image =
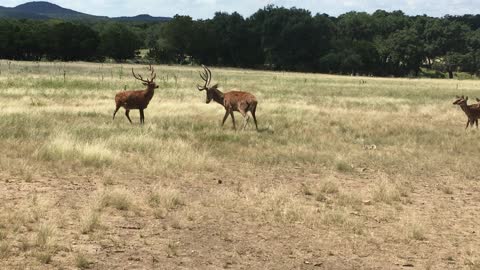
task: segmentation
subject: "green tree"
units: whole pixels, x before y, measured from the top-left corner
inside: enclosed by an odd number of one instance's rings
[[[311,71],[315,70],[321,55],[327,51],[324,49],[328,47],[329,40],[324,40],[330,37],[330,29],[325,30],[323,27],[329,27],[328,20],[324,18],[313,19],[309,11],[293,8],[290,9],[268,6],[263,9],[256,12],[250,19],[252,24],[252,28],[259,36],[261,40],[261,45],[265,59],[265,64],[274,69],[280,69],[304,71]]]
[[[377,30],[375,22],[372,16],[364,12],[354,12],[352,11],[339,16],[337,24],[338,30],[339,35],[344,39],[355,40],[372,40],[374,37]]]
[[[475,31],[471,31],[467,36],[467,53],[465,54],[464,63],[464,67],[463,65],[464,70],[471,73],[472,74],[478,74],[480,70],[480,29],[479,29]]]
[[[389,37],[386,41],[380,52],[388,65],[392,67],[391,72],[395,75],[405,75],[411,72],[417,77],[425,55],[423,43],[420,38],[419,34],[415,28],[406,29],[397,31],[391,35]]]
[[[123,24],[119,23],[108,24],[100,35],[100,51],[103,56],[110,57],[117,61],[124,61],[135,57],[135,52],[139,49],[142,44],[142,42],[134,32],[130,28]]]
[[[84,25],[67,22],[61,22],[63,23],[55,24],[52,28],[50,37],[51,44],[50,57],[56,59],[60,59],[64,61],[85,60],[91,60],[95,58],[100,41],[99,35],[89,27]]]
[[[241,15],[235,12],[231,14],[217,12],[211,22],[216,39],[213,43],[216,51],[218,63],[224,65],[230,66],[251,67],[258,63],[258,57],[261,53],[260,46],[260,38],[253,32],[249,26],[249,22],[245,21]]]
[[[445,19],[429,19],[427,22],[422,36],[424,40],[426,56],[430,59],[434,59],[445,56],[448,53],[465,51],[466,38],[466,34],[470,31],[467,25],[457,22],[451,22]]]

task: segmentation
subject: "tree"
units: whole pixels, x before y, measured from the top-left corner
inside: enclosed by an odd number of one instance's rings
[[[464,70],[471,73],[472,74],[478,74],[480,69],[480,29],[479,29],[475,31],[471,31],[467,36],[467,51],[469,51],[465,54],[464,63],[464,67],[463,65]]]
[[[372,15],[373,23],[375,26],[375,34],[374,32],[375,37],[387,38],[388,36],[396,31],[408,28],[412,25],[412,20],[401,11],[397,11],[389,12],[382,10],[376,10]]]
[[[241,15],[235,12],[231,14],[217,12],[212,20],[210,25],[214,30],[214,34],[216,38],[214,44],[217,56],[218,63],[223,65],[245,67],[251,67],[260,62],[258,57],[261,53],[260,46],[260,37],[254,33],[249,26],[249,22],[245,21]]]
[[[467,25],[457,22],[451,22],[445,19],[431,19],[427,21],[422,37],[423,35],[426,55],[431,60],[444,56],[448,53],[455,52],[465,52],[466,34],[470,31]]]
[[[139,49],[142,43],[133,31],[129,29],[126,25],[118,23],[114,23],[108,25],[103,31],[100,35],[100,51],[103,56],[110,57],[117,61],[124,61],[135,57],[135,53],[137,49]]]
[[[325,34],[317,35],[322,31],[321,27],[328,26],[327,20],[323,18],[313,19],[309,11],[295,8],[288,9],[284,8],[276,8],[272,6],[268,6],[261,10],[257,11],[250,19],[254,30],[261,37],[261,45],[265,58],[265,64],[270,67],[276,69],[280,69],[304,71],[311,71],[315,70],[322,52],[319,49],[325,41],[325,37],[330,37],[328,29]]]
[[[99,35],[97,33],[87,26],[79,24],[79,25],[68,22],[55,24],[51,30],[50,43],[51,41],[51,49],[49,52],[50,58],[63,60],[63,61],[86,60],[91,60],[95,58],[100,41]]]
[[[374,37],[377,30],[373,17],[368,14],[364,12],[353,12],[353,11],[339,16],[337,25],[339,34],[343,39],[356,40],[372,40]]]
[[[380,52],[387,63],[395,70],[390,71],[396,75],[405,75],[411,72],[417,77],[424,58],[424,47],[417,31],[414,27],[409,29],[399,30],[394,33],[386,40],[382,50]]]

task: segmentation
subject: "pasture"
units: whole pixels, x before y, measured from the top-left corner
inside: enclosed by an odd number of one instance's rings
[[[145,114],[145,125],[140,125],[138,109],[130,112],[133,125],[128,122],[122,108],[112,122],[115,94],[124,89],[145,89],[131,74],[131,64],[0,62],[0,269],[400,269],[480,269],[480,196],[479,175],[480,129],[464,129],[467,118],[458,106],[451,105],[456,95],[480,96],[480,81],[354,77],[212,68],[213,80],[223,91],[235,88],[253,93],[258,99],[257,115],[260,132],[256,132],[252,120],[245,131],[234,131],[230,119],[221,127],[224,109],[216,103],[205,104],[205,92],[198,91],[200,67],[155,66],[158,87]],[[134,65],[136,72],[146,74],[146,66]],[[236,112],[237,127],[244,119]]]

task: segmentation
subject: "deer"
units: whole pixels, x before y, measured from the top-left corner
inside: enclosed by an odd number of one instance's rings
[[[477,97],[475,98],[477,102],[478,103],[473,105],[480,108],[480,99]]]
[[[129,116],[130,110],[134,109],[138,109],[140,112],[140,124],[144,124],[144,111],[147,107],[154,94],[154,90],[159,87],[154,81],[156,77],[156,74],[153,67],[150,64],[148,70],[151,71],[150,78],[145,79],[139,74],[136,75],[132,67],[132,74],[134,78],[141,81],[143,85],[147,87],[145,90],[140,90],[126,91],[118,92],[115,97],[116,108],[113,114],[113,121],[117,112],[121,107],[125,108],[125,115],[131,124],[133,124]]]
[[[245,120],[242,130],[244,130],[248,123],[250,116],[246,113],[250,112],[253,118],[257,132],[258,130],[257,120],[255,115],[257,104],[257,100],[255,96],[249,92],[239,91],[232,91],[224,93],[218,89],[220,85],[216,84],[210,87],[212,76],[210,69],[202,64],[203,69],[203,73],[200,73],[200,76],[204,82],[203,86],[197,84],[197,89],[200,91],[206,91],[206,104],[209,104],[213,100],[221,105],[225,108],[225,114],[222,121],[222,128],[229,115],[231,116],[234,129],[236,130],[236,125],[233,112],[236,111],[241,113]]]
[[[478,104],[468,105],[467,106],[468,96],[464,98],[463,94],[460,98],[460,96],[456,96],[457,99],[452,103],[455,105],[459,105],[461,108],[465,113],[468,119],[467,122],[465,130],[466,129],[467,129],[469,125],[473,128],[474,123],[476,124],[476,128],[478,128],[478,118],[480,118],[480,108]]]

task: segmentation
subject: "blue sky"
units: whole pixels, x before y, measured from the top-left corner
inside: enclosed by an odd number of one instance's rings
[[[312,14],[321,13],[326,13],[335,17],[349,11],[365,11],[370,13],[378,9],[390,11],[395,10],[401,10],[410,15],[426,14],[432,16],[440,17],[446,14],[456,15],[469,14],[480,14],[480,0],[82,0],[78,1],[66,0],[49,0],[63,7],[95,15],[112,16],[129,16],[147,13],[156,16],[190,15],[195,19],[212,17],[216,11],[232,12],[236,11],[247,17],[268,4],[272,4],[289,8],[293,6],[310,10]],[[27,0],[0,0],[0,6],[12,7],[29,1]]]

